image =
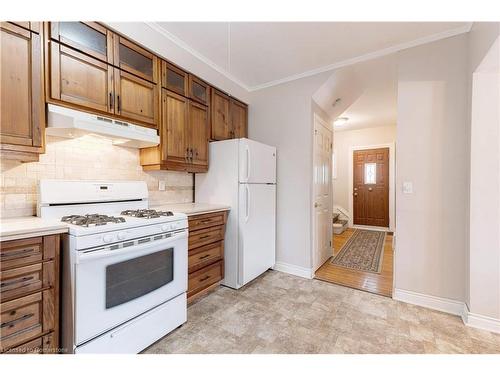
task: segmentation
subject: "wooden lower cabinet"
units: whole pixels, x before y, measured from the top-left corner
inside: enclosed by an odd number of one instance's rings
[[[188,304],[204,295],[218,286],[220,282],[224,277],[224,234],[228,211],[217,212],[190,216],[189,221],[188,271]]]
[[[25,162],[38,161],[38,155],[44,152],[43,143],[45,124],[45,109],[43,79],[42,39],[41,35],[9,22],[0,22],[0,86],[1,90],[0,99],[0,154],[2,158],[14,159]],[[19,23],[26,27],[38,24],[35,22]]]
[[[40,237],[0,242],[0,254],[1,260],[0,271],[0,353],[58,353],[59,319],[59,252],[60,238],[58,234]]]

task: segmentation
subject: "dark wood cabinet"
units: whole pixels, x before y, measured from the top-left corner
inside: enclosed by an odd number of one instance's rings
[[[0,77],[1,94],[0,109],[0,148],[2,158],[16,159],[22,161],[37,161],[39,153],[43,153],[43,139],[45,124],[45,107],[44,102],[42,44],[41,35],[9,22],[0,22],[0,64],[1,68]],[[27,27],[31,27],[37,23],[26,21]]]
[[[225,228],[228,212],[224,211],[189,216],[188,221],[189,230],[188,261],[188,304],[209,292],[218,286],[220,282],[224,277],[224,244]]]
[[[229,114],[230,100],[229,96],[223,93],[216,89],[212,89],[211,98],[212,96],[211,105],[211,140],[223,140],[232,138],[230,132],[230,119]]]
[[[113,114],[114,107],[113,68],[109,64],[56,42],[52,41],[49,44],[49,50],[50,62],[49,66],[50,82],[50,89],[48,93],[48,98],[66,103],[87,109],[92,109]]]
[[[17,353],[57,353],[59,332],[59,251],[60,238],[58,234],[46,236],[1,242],[0,253],[2,260],[0,264],[0,320],[1,324],[0,347],[0,352]]]
[[[248,109],[247,105],[235,99],[231,98],[230,105],[230,131],[233,138],[247,138],[247,129],[248,113]]]
[[[125,71],[115,68],[114,71],[114,92],[115,98],[114,109],[116,114],[133,121],[137,121],[148,124],[155,128],[159,118],[159,100],[158,85],[140,78]]]

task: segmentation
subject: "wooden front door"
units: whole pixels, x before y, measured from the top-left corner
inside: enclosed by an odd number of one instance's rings
[[[389,227],[389,148],[379,148],[381,149],[358,150],[353,152],[353,223],[356,225],[364,225],[384,227]]]

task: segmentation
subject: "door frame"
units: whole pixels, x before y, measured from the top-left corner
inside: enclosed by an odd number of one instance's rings
[[[375,230],[389,231],[394,232],[395,230],[395,142],[390,143],[359,146],[352,146],[349,150],[349,169],[348,167],[349,174],[348,178],[349,188],[349,227],[356,228],[361,228]],[[389,228],[372,226],[353,225],[353,197],[352,193],[353,189],[353,172],[354,164],[353,162],[354,152],[360,150],[378,149],[381,148],[389,148]]]
[[[312,131],[312,153],[311,161],[312,169],[310,191],[311,207],[310,211],[311,219],[311,255],[310,259],[311,263],[311,277],[314,277],[315,271],[320,268],[315,269],[315,256],[316,252],[315,246],[316,242],[315,229],[316,222],[315,217],[314,201],[315,199],[314,176],[315,135],[315,130],[317,125],[323,127],[331,133],[332,145],[331,152],[333,153],[334,132],[333,127],[329,127],[326,121],[316,113],[314,113]],[[329,228],[330,238],[330,242],[333,234],[332,220],[333,216],[333,180],[330,175],[329,181],[330,193],[330,209],[329,211],[331,216]],[[332,173],[331,163],[333,162],[330,154],[330,173]],[[333,244],[332,243],[330,247],[333,255]]]

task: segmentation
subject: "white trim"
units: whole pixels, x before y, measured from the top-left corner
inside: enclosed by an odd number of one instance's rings
[[[353,188],[353,155],[354,151],[361,150],[383,148],[389,148],[389,231],[395,231],[395,142],[390,143],[361,146],[353,146],[349,148],[349,165],[348,169],[349,197],[349,227],[354,227],[353,218],[353,198],[352,194]]]
[[[491,332],[500,333],[500,319],[493,318],[478,314],[472,313],[469,311],[468,307],[465,303],[462,315],[462,319],[464,322],[464,324],[470,327],[486,330]]]
[[[297,276],[304,278],[311,279],[314,277],[314,273],[312,269],[294,265],[282,262],[276,262],[275,266],[273,268],[274,270]]]
[[[465,303],[463,302],[446,298],[429,295],[424,294],[406,290],[395,288],[393,294],[393,299],[403,302],[420,306],[440,311],[459,316],[463,316],[464,307]]]
[[[357,229],[372,230],[376,231],[389,232],[391,231],[390,228],[386,227],[371,226],[359,225],[353,225],[352,228]]]
[[[430,35],[376,51],[310,70],[304,72],[279,79],[252,86],[247,85],[235,77],[229,72],[193,48],[176,36],[166,30],[156,22],[145,22],[149,27],[158,32],[183,49],[241,87],[250,92],[256,91],[288,82],[311,76],[332,70],[362,62],[374,59],[414,47],[469,32],[473,23],[470,22],[461,27]]]

